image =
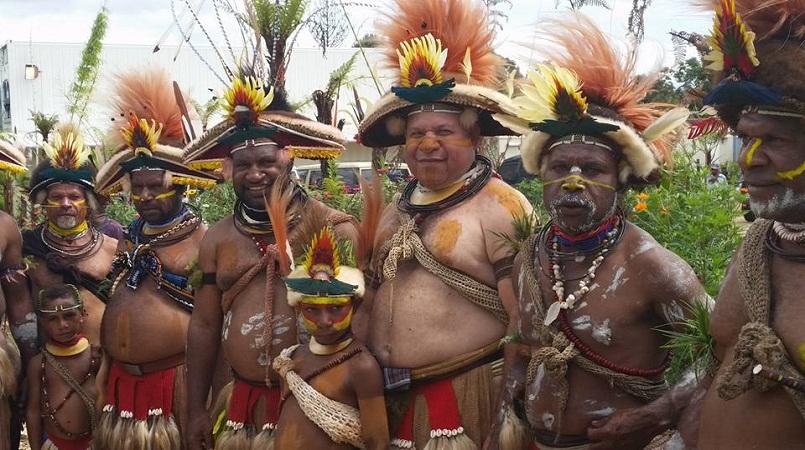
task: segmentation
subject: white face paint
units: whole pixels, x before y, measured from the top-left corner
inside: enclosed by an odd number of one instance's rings
[[[612,340],[612,331],[609,325],[610,321],[609,319],[605,319],[602,323],[594,323],[592,333],[592,337],[598,342],[604,345],[609,346]]]
[[[805,210],[805,195],[795,193],[792,189],[786,188],[784,193],[776,195],[766,202],[761,202],[753,201],[750,196],[750,208],[757,216],[765,218],[780,218],[793,215],[801,216],[801,211]]]
[[[570,174],[575,175],[580,175],[582,174],[582,170],[580,167],[573,165],[570,169]]]

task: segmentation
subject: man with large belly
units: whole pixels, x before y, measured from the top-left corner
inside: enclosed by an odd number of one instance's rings
[[[94,192],[95,168],[89,158],[91,149],[84,144],[78,129],[68,125],[58,128],[52,142],[43,144],[48,157],[32,173],[30,192],[31,200],[44,208],[47,222],[23,233],[23,255],[32,261],[27,270],[31,298],[35,298],[42,289],[67,283],[78,287],[87,316],[84,329],[91,346],[97,351],[100,347],[100,329],[107,294],[102,283],[110,270],[118,241],[103,234],[95,228],[90,219],[91,211],[98,207]],[[14,315],[28,319],[28,325],[18,323],[16,327],[30,327],[35,329],[36,319],[33,308],[33,302],[29,300]]]
[[[492,428],[503,362],[501,339],[516,328],[517,312],[509,275],[513,250],[503,243],[502,235],[514,235],[513,218],[530,215],[532,209],[523,196],[494,175],[489,160],[477,153],[481,137],[513,133],[490,117],[510,100],[493,90],[500,63],[490,47],[493,37],[482,5],[471,2],[447,1],[413,2],[397,1],[382,31],[393,45],[386,49],[390,66],[400,71],[395,88],[376,103],[360,126],[361,143],[373,147],[404,146],[403,157],[416,179],[409,183],[397,201],[386,209],[380,221],[375,246],[372,291],[356,313],[356,333],[364,338],[383,368],[392,437],[392,448],[476,448],[480,448]],[[427,70],[408,70],[426,64]]]
[[[190,420],[185,440],[190,449],[215,448],[221,450],[236,448],[262,448],[272,442],[279,413],[280,377],[271,367],[272,360],[285,348],[298,343],[296,315],[287,302],[282,276],[287,275],[287,267],[279,266],[280,252],[301,255],[310,238],[325,225],[330,225],[339,237],[355,241],[357,232],[354,219],[309,197],[301,187],[289,180],[293,156],[310,157],[314,154],[341,154],[343,138],[338,129],[314,122],[283,109],[284,99],[273,99],[273,92],[253,78],[235,79],[225,98],[229,100],[227,118],[185,149],[185,160],[192,166],[208,168],[223,164],[223,176],[232,182],[237,199],[234,212],[212,227],[201,243],[198,268],[202,271],[202,285],[198,292],[188,337],[188,379]],[[207,407],[213,369],[220,348],[235,379],[219,396],[211,421]],[[290,248],[277,248],[274,233],[286,233]],[[286,201],[272,203],[273,210],[267,210],[268,199],[280,197]],[[283,193],[272,197],[272,188]]]
[[[194,301],[189,279],[206,226],[197,212],[182,201],[187,186],[202,188],[215,186],[216,181],[212,176],[189,169],[183,165],[181,146],[185,139],[181,110],[175,99],[172,83],[164,71],[150,70],[119,76],[116,95],[113,101],[118,117],[120,142],[115,153],[98,172],[98,190],[105,193],[126,191],[140,216],[129,225],[124,240],[120,242],[110,278],[112,285],[102,324],[104,363],[99,379],[102,409],[99,429],[95,434],[94,445],[107,450],[139,448],[181,449],[180,431],[186,422],[185,341]]]
[[[529,350],[530,362],[511,373],[505,388],[524,389],[525,406],[535,449],[589,448],[597,422],[618,411],[640,406],[662,395],[667,388],[663,375],[669,361],[669,352],[662,347],[668,340],[658,331],[684,319],[687,305],[704,298],[704,292],[691,268],[680,258],[657,243],[649,234],[629,222],[619,206],[626,189],[651,184],[659,179],[665,135],[687,119],[687,110],[672,110],[664,115],[658,106],[642,102],[653,83],[653,77],[636,78],[633,59],[620,58],[603,33],[588,19],[578,14],[568,19],[542,22],[540,48],[551,65],[540,65],[531,72],[523,96],[515,99],[519,118],[531,128],[522,141],[524,168],[540,177],[551,222],[524,243],[515,263],[513,280],[519,301],[522,342]],[[618,444],[621,449],[641,449],[653,436],[650,431]],[[603,60],[608,64],[604,73],[599,66]]]

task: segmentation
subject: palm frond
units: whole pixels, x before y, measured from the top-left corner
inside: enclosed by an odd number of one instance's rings
[[[87,115],[87,107],[100,72],[101,58],[104,37],[106,33],[108,21],[108,12],[104,4],[99,12],[93,24],[90,36],[82,52],[82,58],[76,73],[76,77],[67,95],[68,102],[67,109],[71,116],[70,121],[80,124]]]
[[[332,98],[337,92],[342,85],[344,85],[347,79],[354,67],[358,52],[355,52],[350,58],[332,72],[331,72],[327,87],[328,96]]]

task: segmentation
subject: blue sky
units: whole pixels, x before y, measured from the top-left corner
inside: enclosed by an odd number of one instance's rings
[[[104,0],[0,0],[0,43],[8,40],[58,42],[83,42],[88,36],[92,21]],[[646,25],[646,38],[641,48],[640,69],[646,71],[658,62],[666,66],[673,63],[672,46],[668,31],[679,30],[706,33],[711,23],[710,15],[696,10],[683,2],[668,0],[655,0],[649,7],[645,15]],[[110,16],[107,42],[116,43],[153,45],[173,21],[170,6],[172,0],[107,0]],[[556,0],[513,0],[511,9],[503,8],[509,17],[498,37],[501,53],[525,65],[530,53],[523,45],[532,43],[532,33],[540,19],[568,11],[567,1],[557,3]],[[601,28],[616,40],[625,40],[626,26],[632,0],[609,0],[612,9],[585,7],[582,11],[592,17]],[[375,7],[350,7],[349,12],[360,35],[372,31],[374,20],[389,0],[368,0],[362,2]],[[202,15],[215,39],[220,39],[220,33],[214,25],[215,21],[208,4]],[[304,46],[316,46],[310,35],[301,35],[299,43]],[[185,1],[195,4],[201,0],[175,0],[177,10],[181,10]],[[176,33],[168,39],[170,43],[178,43],[179,37]],[[200,44],[205,43],[199,34],[193,40]],[[347,39],[346,44],[352,43],[352,39]]]

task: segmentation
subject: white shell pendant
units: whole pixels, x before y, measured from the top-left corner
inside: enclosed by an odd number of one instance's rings
[[[544,325],[547,326],[556,320],[560,312],[561,308],[561,302],[557,301],[552,303],[548,309],[545,316]]]

